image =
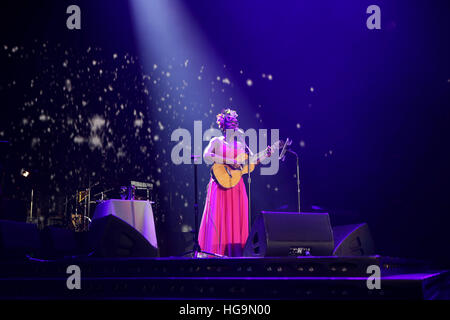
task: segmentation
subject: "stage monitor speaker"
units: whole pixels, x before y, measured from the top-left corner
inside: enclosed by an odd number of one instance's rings
[[[76,236],[74,231],[67,229],[56,227],[51,226],[49,227],[45,227],[41,232],[41,239],[43,251],[43,257],[48,258],[59,258],[73,256],[80,254],[81,250],[77,242]]]
[[[334,245],[332,232],[329,217],[327,213],[303,213],[281,212],[267,212],[263,211],[255,220],[245,246],[244,251],[244,256],[257,257],[299,256],[326,256],[331,255]]]
[[[150,243],[143,235],[130,225],[114,215],[108,215],[101,218],[95,219],[91,223],[89,231],[89,237],[90,247],[93,252],[93,256],[100,257],[156,257],[158,254],[158,249],[150,244]]]
[[[374,254],[374,244],[367,223],[360,224],[337,226],[333,227],[333,234],[335,241],[336,245],[332,255],[341,256],[365,256]]]
[[[38,229],[36,225],[20,222],[0,220],[0,256],[9,259],[26,259],[27,256],[36,257],[41,252],[41,243]]]

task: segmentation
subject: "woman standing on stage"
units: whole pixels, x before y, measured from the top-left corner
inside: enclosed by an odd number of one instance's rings
[[[248,200],[245,186],[242,178],[236,186],[227,189],[222,187],[211,177],[207,190],[207,195],[199,232],[199,243],[202,251],[220,255],[233,256],[242,256],[244,246],[248,236]],[[222,163],[226,163],[237,168],[241,163],[236,162],[236,157],[240,154],[245,152],[245,145],[234,137],[238,129],[237,114],[235,110],[227,109],[217,115],[217,123],[223,134],[221,137],[213,137],[210,141],[204,152],[204,159],[211,162]]]

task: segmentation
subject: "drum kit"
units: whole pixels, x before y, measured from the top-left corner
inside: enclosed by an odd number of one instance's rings
[[[67,218],[70,211],[69,223],[69,227],[75,231],[78,232],[88,231],[92,216],[92,206],[95,206],[109,199],[116,199],[118,194],[121,200],[151,200],[151,192],[153,189],[153,183],[148,183],[135,181],[131,181],[129,185],[120,187],[120,188],[115,187],[104,189],[97,193],[93,194],[92,190],[100,184],[98,182],[88,187],[76,191],[76,193],[66,197],[65,206],[65,215]]]

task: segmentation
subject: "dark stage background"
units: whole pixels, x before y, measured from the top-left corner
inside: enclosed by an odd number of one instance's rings
[[[45,219],[64,214],[63,198],[98,181],[94,193],[135,180],[154,182],[158,236],[162,255],[180,255],[191,243],[190,229],[193,225],[193,166],[172,164],[170,156],[173,145],[169,135],[177,128],[185,128],[193,133],[193,120],[203,120],[203,131],[214,125],[216,113],[229,106],[236,107],[242,128],[278,128],[282,138],[291,137],[301,160],[302,211],[329,211],[333,224],[368,222],[380,255],[421,258],[448,264],[449,165],[449,28],[447,1],[169,1],[74,1],[2,1],[0,8],[0,140],[10,141],[0,145],[2,201],[16,202],[15,218],[24,220],[31,187],[35,189],[38,214]],[[296,211],[297,206],[295,158],[287,157],[276,176],[255,176],[252,191],[253,212],[264,210]],[[381,7],[382,30],[368,30],[366,8],[373,3]],[[66,8],[73,3],[81,7],[81,30],[68,30]],[[200,205],[202,209],[209,175],[208,167],[202,164],[199,171]],[[19,175],[22,168],[32,171],[29,180]]]

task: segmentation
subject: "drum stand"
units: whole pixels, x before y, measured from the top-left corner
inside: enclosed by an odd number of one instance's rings
[[[198,208],[198,193],[197,168],[198,164],[195,160],[201,157],[196,155],[191,155],[191,159],[193,159],[194,169],[194,193],[195,191],[194,200],[194,218],[195,224],[192,232],[194,236],[193,245],[193,249],[183,254],[183,256],[187,255],[191,255],[195,258],[199,258],[199,254],[209,255],[217,257],[223,257],[220,255],[203,251],[202,251],[198,241],[198,213],[199,215]]]

